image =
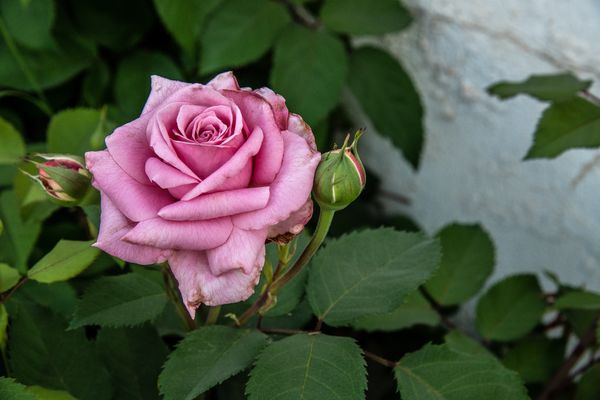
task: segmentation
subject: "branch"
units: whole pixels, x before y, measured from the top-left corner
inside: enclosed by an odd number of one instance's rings
[[[443,308],[431,295],[422,285],[419,288],[420,293],[422,294],[439,316],[443,326],[448,330],[452,330],[456,329],[456,325],[443,313]]]

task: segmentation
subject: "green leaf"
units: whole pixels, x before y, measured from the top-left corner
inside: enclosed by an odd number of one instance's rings
[[[142,39],[154,20],[152,7],[147,0],[129,0],[125,1],[117,0],[87,1],[69,0],[67,6],[76,25],[77,30],[96,42],[113,50],[121,51],[131,47]]]
[[[423,139],[423,110],[419,96],[410,78],[399,63],[386,52],[372,47],[364,47],[353,51],[350,62],[349,86],[352,92],[357,99],[377,130],[391,139],[394,145],[398,147],[409,162],[416,167],[419,162]]]
[[[71,317],[74,311],[77,300],[77,294],[74,288],[67,282],[58,282],[51,284],[40,283],[33,281],[29,281],[19,289],[11,299],[30,304],[34,304],[41,305],[64,317]]]
[[[219,383],[249,366],[257,355],[267,343],[267,337],[258,331],[238,329],[224,326],[207,326],[192,332],[184,339],[170,355],[159,378],[159,387],[166,400],[192,400],[202,393]]]
[[[587,90],[593,82],[589,80],[580,80],[570,73],[560,73],[552,75],[533,75],[521,82],[500,82],[493,85],[487,89],[489,93],[503,99],[508,99],[520,94],[525,94],[543,101],[560,101],[569,99],[576,95],[580,91]]]
[[[13,126],[13,125],[0,116],[0,165],[13,164],[20,162],[22,157],[25,155],[25,144],[21,135]]]
[[[520,341],[503,355],[502,360],[503,364],[508,368],[518,372],[519,374],[526,383],[542,383],[550,379],[555,372],[560,366],[563,361],[565,350],[565,344],[563,340],[557,339],[550,339],[542,335],[535,335],[537,336],[528,337]]]
[[[285,97],[288,106],[291,111],[299,114],[310,124],[317,124],[337,105],[348,71],[348,58],[342,42],[337,38],[324,31],[315,31],[295,25],[290,25],[282,34],[275,47],[273,62],[270,79],[273,89]]]
[[[86,325],[95,325],[115,327],[136,325],[156,318],[163,310],[167,302],[167,298],[162,286],[140,274],[131,273],[123,275],[99,278],[88,287],[79,303],[71,324],[71,329]]]
[[[65,331],[66,325],[63,320],[55,316],[46,309],[35,307],[25,307],[20,305],[11,322],[9,349],[12,370],[15,377],[25,384],[38,385],[52,389],[64,389],[80,400],[110,400],[112,390],[108,373],[97,356],[92,343],[88,342],[83,330],[71,331]]]
[[[395,373],[399,390],[403,400],[469,400],[473,399],[516,400],[529,400],[527,393],[517,374],[505,368],[494,358],[486,354],[471,354],[451,350],[447,345],[428,345],[418,351],[404,356],[395,369]]]
[[[168,350],[154,328],[149,326],[136,328],[116,329],[101,328],[96,341],[96,345],[111,374],[115,388],[115,394],[112,400],[148,400],[159,399],[158,389],[156,384],[161,368],[168,354]]]
[[[0,379],[0,398],[4,400],[38,400],[34,394],[28,393],[25,386],[21,384],[16,382],[14,379],[2,376]]]
[[[35,395],[37,400],[77,400],[66,391],[49,389],[39,386],[29,386],[26,391]]]
[[[439,264],[440,253],[439,242],[435,239],[428,239],[421,234],[400,232],[390,228],[383,228],[352,233],[328,242],[325,248],[319,251],[312,261],[307,289],[308,299],[313,310],[318,317],[333,326],[346,325],[353,320],[367,315],[391,312],[402,304],[406,296],[426,280]]]
[[[472,338],[464,334],[457,330],[453,330],[448,333],[444,338],[444,340],[449,349],[455,352],[462,353],[469,355],[482,355],[487,356],[495,360],[495,356],[478,342]]]
[[[53,0],[32,0],[26,1],[0,0],[0,12],[8,30],[17,42],[32,49],[38,49],[46,47],[52,47],[53,43],[50,31],[53,25],[55,13]]]
[[[30,91],[53,87],[73,77],[91,64],[96,55],[96,49],[92,43],[82,38],[74,32],[62,26],[55,26],[55,44],[54,48],[34,50],[23,48],[18,49],[22,63],[18,62],[4,41],[0,41],[0,85],[12,88]]]
[[[326,0],[320,12],[320,18],[327,28],[337,32],[355,35],[377,35],[401,30],[405,28],[410,24],[412,19],[410,14],[406,8],[397,0]]]
[[[86,72],[82,85],[82,96],[87,105],[94,107],[98,107],[102,105],[110,83],[110,72],[108,67],[104,61],[99,60]]]
[[[545,304],[540,286],[535,276],[522,274],[509,277],[495,284],[480,299],[476,311],[476,321],[477,327],[482,336],[488,339],[502,341],[507,341],[517,339],[527,334],[539,323],[545,309]]]
[[[103,115],[99,110],[86,108],[78,108],[61,111],[53,116],[48,126],[47,135],[48,151],[54,153],[67,153],[71,154],[82,155],[87,151],[91,150],[92,138],[98,129],[103,129],[104,124]]]
[[[575,400],[597,400],[600,396],[600,385],[597,384],[600,380],[600,364],[597,364],[584,373],[582,377],[577,386]]]
[[[4,261],[13,266],[22,273],[26,271],[27,262],[40,232],[40,224],[36,221],[23,221],[19,212],[15,212],[19,207],[14,191],[5,191],[0,194],[0,217],[4,223],[4,231],[0,239],[0,260]]]
[[[574,98],[553,104],[545,110],[537,126],[533,145],[527,154],[525,159],[542,158],[554,158],[570,148],[594,148],[600,146],[600,107],[580,98]]]
[[[263,56],[272,46],[282,29],[290,22],[290,18],[283,5],[267,0],[226,0],[211,17],[207,24],[206,30],[202,36],[201,73],[207,73],[217,71],[227,67],[236,67],[253,62]]]
[[[61,240],[54,248],[34,265],[27,273],[28,278],[43,283],[50,283],[67,280],[77,275],[87,268],[98,256],[100,252],[97,248],[92,247],[93,241],[77,241]]]
[[[116,74],[114,92],[117,103],[128,119],[136,118],[141,112],[150,91],[151,75],[158,75],[167,78],[178,80],[182,80],[182,75],[178,68],[170,58],[161,53],[155,52],[139,51],[122,59],[118,66]]]
[[[0,263],[0,293],[7,291],[17,284],[20,278],[19,272],[15,269],[9,266],[8,264]]]
[[[415,325],[437,326],[440,320],[438,313],[433,310],[427,300],[423,297],[419,291],[415,291],[406,297],[405,302],[393,311],[385,314],[379,314],[367,315],[352,322],[351,326],[356,329],[370,331],[395,331],[411,327]]]
[[[454,224],[446,227],[436,235],[440,238],[442,249],[442,259],[440,267],[426,285],[427,290],[437,302],[443,305],[452,305],[464,302],[479,292],[492,272],[495,262],[494,245],[486,232],[478,225],[462,225]]]
[[[556,301],[554,305],[559,310],[569,309],[590,310],[596,310],[600,309],[600,294],[584,291],[574,290],[561,295]]]
[[[345,399],[343,400],[365,399],[366,379],[365,365],[360,349],[352,338],[328,336],[321,334],[302,334],[292,336],[271,344],[259,356],[246,387],[249,400],[276,399],[299,400]]]
[[[181,47],[188,53],[193,54],[205,24],[207,16],[221,3],[221,0],[154,0],[154,4],[158,14],[163,24]]]
[[[3,304],[0,304],[0,352],[4,353],[6,347],[7,341],[8,316],[8,312]]]

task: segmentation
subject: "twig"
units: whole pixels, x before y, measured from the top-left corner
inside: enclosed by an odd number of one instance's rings
[[[411,202],[409,198],[397,193],[392,192],[384,190],[379,190],[379,195],[387,199],[395,202],[402,205],[406,206],[411,204]]]
[[[316,334],[321,332],[306,331],[304,330],[278,328],[261,328],[260,331],[264,333],[277,334],[285,335],[306,334]]]
[[[26,283],[26,282],[30,279],[26,276],[20,279],[10,291],[6,293],[0,302],[0,304],[5,304],[9,299],[22,285]]]
[[[365,350],[363,350],[364,355],[368,358],[382,365],[390,368],[394,368],[396,367],[398,363],[387,359],[370,352]]]
[[[189,331],[196,329],[196,323],[191,317],[184,305],[182,301],[176,288],[175,279],[168,265],[164,264],[161,267],[166,292],[169,299],[173,302],[180,317],[184,322]]]
[[[221,306],[214,306],[209,308],[205,323],[205,325],[213,325],[217,322],[221,310]]]
[[[590,345],[594,343],[596,334],[596,325],[599,317],[596,317],[591,327],[584,335],[569,357],[564,362],[555,374],[548,382],[542,393],[538,396],[537,400],[547,400],[551,399],[551,396],[555,391],[563,386],[566,380],[570,378],[569,373]]]
[[[420,293],[422,294],[439,316],[443,326],[448,330],[452,330],[456,329],[456,325],[443,313],[443,308],[431,295],[422,285],[419,289]]]

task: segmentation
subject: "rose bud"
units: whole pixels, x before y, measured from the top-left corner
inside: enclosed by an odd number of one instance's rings
[[[364,188],[366,183],[366,176],[364,168],[358,154],[357,147],[357,143],[363,132],[359,130],[355,134],[354,140],[350,146],[347,145],[349,139],[348,135],[341,149],[336,149],[324,154],[315,174],[315,180],[313,188],[313,193],[317,202],[321,208],[335,211],[340,210],[346,207],[358,197]]]
[[[43,160],[39,162],[32,159],[30,160],[37,168],[38,175],[28,175],[33,179],[40,183],[45,192],[54,200],[58,202],[62,205],[74,205],[79,203],[84,198],[91,186],[91,175],[85,167],[82,159],[78,157],[70,155],[57,155],[39,154],[35,156]]]

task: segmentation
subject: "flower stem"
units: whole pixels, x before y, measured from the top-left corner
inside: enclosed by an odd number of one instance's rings
[[[161,264],[161,266],[165,289],[169,298],[175,306],[178,313],[188,330],[192,331],[192,330],[196,329],[196,323],[191,317],[184,305],[182,300],[179,295],[176,281],[167,263]]]
[[[209,308],[206,320],[205,325],[213,325],[217,322],[221,310],[221,306],[215,306]]]
[[[313,256],[324,240],[328,232],[335,213],[333,210],[321,210],[320,213],[316,229],[309,243],[294,265],[282,276],[274,280],[270,288],[271,293],[275,293],[297,275]]]
[[[335,211],[331,210],[325,210],[321,209],[316,229],[309,243],[294,265],[283,275],[277,278],[268,286],[262,296],[249,308],[240,316],[236,322],[236,326],[242,326],[264,306],[269,298],[274,295],[285,285],[297,275],[313,256],[324,240],[329,230]]]

